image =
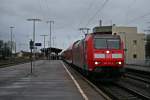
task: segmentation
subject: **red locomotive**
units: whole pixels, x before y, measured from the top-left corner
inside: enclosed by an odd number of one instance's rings
[[[84,39],[74,42],[69,48],[62,52],[62,58],[66,61],[76,66],[80,69],[81,69],[83,73],[87,75],[91,75],[95,74],[99,76],[106,76],[113,77],[117,78],[123,75],[124,71],[124,54],[123,43],[122,43],[119,35],[106,34],[100,33],[93,33],[86,35],[86,37]]]

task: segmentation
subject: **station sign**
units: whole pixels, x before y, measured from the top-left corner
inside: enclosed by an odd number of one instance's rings
[[[42,46],[42,43],[35,43],[35,46]]]

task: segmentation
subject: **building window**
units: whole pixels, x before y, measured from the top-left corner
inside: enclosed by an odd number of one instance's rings
[[[117,33],[114,33],[114,35],[117,35]]]
[[[136,45],[137,45],[137,40],[133,40],[133,44]]]
[[[137,54],[133,54],[133,58],[136,59],[137,58]]]

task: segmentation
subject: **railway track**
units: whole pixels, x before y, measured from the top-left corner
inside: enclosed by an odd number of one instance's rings
[[[6,63],[2,63],[0,64],[0,68],[2,68],[14,65],[19,64],[21,64],[26,63],[31,61],[29,60],[20,60],[22,61],[9,62],[9,61]]]
[[[105,100],[150,100],[150,96],[148,88],[146,89],[148,90],[145,90],[146,86],[145,88],[146,84],[145,86],[144,84],[142,88],[139,88],[139,86],[137,86],[141,84],[134,82],[135,81],[131,80],[129,83],[129,79],[128,81],[127,78],[121,79],[121,81],[117,82],[113,83],[115,82],[112,82],[104,83],[90,79],[88,79],[79,73],[79,71],[75,71],[83,77],[82,79],[83,79],[98,92],[100,93],[98,94],[103,94],[108,98],[110,98]],[[132,83],[132,85],[130,85],[130,82]],[[75,69],[77,68],[72,68]],[[137,85],[134,84],[139,84]],[[127,84],[128,82],[129,84]]]
[[[126,73],[126,76],[129,79],[133,80],[133,81],[136,81],[141,84],[139,86],[146,86],[146,88],[149,88],[150,87],[150,77],[149,77],[150,76],[150,73],[147,72],[146,73],[143,73],[139,71],[132,71],[132,70],[129,71]],[[142,84],[142,85],[141,85]]]
[[[150,100],[150,96],[149,98],[148,93],[144,94],[142,90],[141,92],[137,90],[134,88],[131,87],[133,86],[130,86],[123,82],[117,82],[113,83],[115,82],[111,83],[113,82],[109,83],[100,83],[102,82],[98,83],[100,82],[96,83],[98,82],[93,82],[96,86],[107,94],[108,94],[108,96],[112,98],[114,100]]]
[[[103,96],[104,100],[113,100],[111,98],[100,89],[88,79],[86,78],[88,77],[86,77],[82,74],[78,71],[80,70],[78,70],[73,66],[72,68],[72,65],[71,65],[66,62],[65,61],[65,65],[69,67],[69,69],[73,70],[75,73],[76,74],[83,80],[87,83],[89,84],[89,86],[93,88],[99,95]]]
[[[105,85],[107,84],[103,85],[105,84],[98,84],[100,85],[97,84],[98,87],[106,93],[114,100],[140,100],[137,96],[132,94],[127,90],[123,88],[118,86],[119,85],[109,84]]]
[[[107,83],[108,84],[104,83],[106,84],[100,83],[94,83],[96,86],[112,97],[113,100],[150,100],[150,84],[144,83],[141,81],[134,80],[129,78],[125,78],[123,79],[119,80],[121,81],[110,83],[111,84]]]
[[[125,96],[125,97],[122,97],[127,99],[128,100],[128,99],[135,100],[139,99],[142,100],[150,100],[150,87],[149,80],[144,79],[140,77],[134,76],[130,76],[132,77],[127,77],[123,79],[122,79],[119,81],[112,84],[112,86],[110,86],[110,89],[115,87],[113,86],[117,86],[116,87],[124,89],[125,92],[126,90],[126,93],[125,93],[122,92],[120,90],[118,90],[120,95],[122,95],[122,94],[123,93],[123,95],[123,96]],[[113,96],[114,100],[123,100],[125,99],[123,99],[116,98],[115,99],[115,94]],[[126,96],[124,95],[128,93],[130,93],[132,95],[130,99],[130,94],[128,97],[128,95]],[[112,93],[116,93],[114,92],[111,93],[114,94]],[[107,92],[106,89],[105,91]],[[110,92],[109,94],[111,94]]]
[[[126,68],[127,73],[128,77],[130,75],[131,77],[131,75],[135,77],[135,76],[143,78],[147,80],[150,80],[150,76],[149,78],[150,74],[150,72],[146,71],[138,70]]]
[[[121,82],[123,83],[116,83],[114,84],[121,88],[127,91],[129,92],[127,93],[130,93],[136,97],[141,100],[150,100],[150,97],[148,92],[146,93],[147,92],[143,93],[145,92],[139,89],[133,88],[135,87],[130,86],[125,83]]]
[[[136,75],[132,73],[132,74],[129,73],[125,75],[127,76],[127,77],[132,79],[140,81],[145,83],[150,84],[150,79],[146,77],[142,77],[138,75]]]

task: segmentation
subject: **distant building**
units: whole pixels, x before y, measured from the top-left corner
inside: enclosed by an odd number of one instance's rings
[[[12,53],[15,53],[16,51],[16,44],[13,40],[12,42]],[[8,41],[6,44],[7,47],[11,49],[11,41]]]
[[[135,27],[120,27],[114,26],[112,29],[113,33],[118,33],[118,35],[120,35],[122,40],[123,40],[126,51],[125,50],[126,56],[126,62],[129,63],[143,63],[143,62],[145,59],[145,34],[143,33],[139,33],[137,32],[137,28]]]
[[[4,42],[3,40],[0,40],[0,59],[4,59],[10,57],[11,53],[10,48],[8,44],[8,42]]]
[[[2,53],[3,45],[3,40],[0,40],[0,59],[2,57]]]
[[[30,52],[23,51],[19,51],[21,52],[16,53],[17,57],[19,57],[30,58],[31,54]]]
[[[137,31],[137,27],[132,27],[118,26],[112,25],[114,26],[104,26],[96,27],[92,30],[95,32],[99,32],[101,31],[108,32],[112,32],[110,33],[120,35],[121,38],[124,43],[125,53],[126,63],[130,64],[133,63],[133,64],[136,63],[136,64],[140,63],[144,63],[145,59],[145,34],[143,33],[138,33]]]

